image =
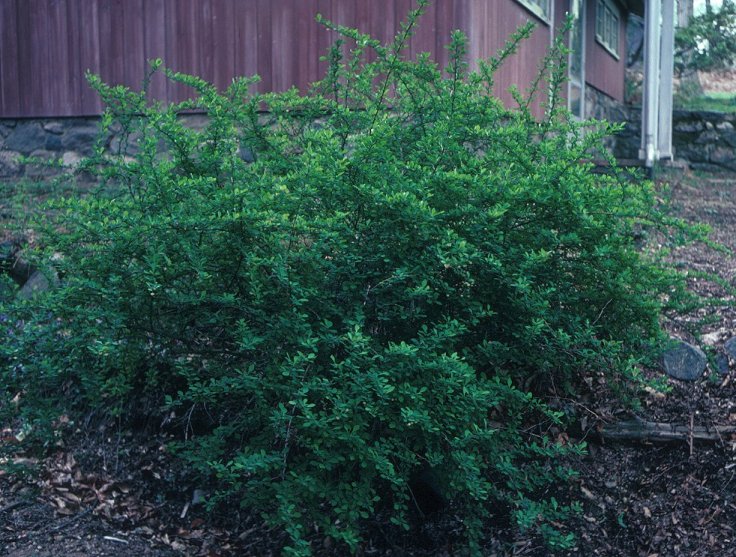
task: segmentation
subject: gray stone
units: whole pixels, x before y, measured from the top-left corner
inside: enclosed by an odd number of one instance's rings
[[[729,131],[734,130],[734,126],[731,122],[725,121],[716,125],[716,129],[720,131]]]
[[[710,130],[702,133],[698,137],[695,141],[695,143],[700,144],[713,143],[719,139],[719,134],[714,131]],[[707,121],[706,124],[710,124]]]
[[[181,116],[181,120],[184,126],[197,131],[200,131],[206,128],[209,123],[209,116],[202,114],[188,114]]]
[[[711,163],[712,162],[719,164],[730,162],[736,159],[736,149],[732,149],[725,147],[719,147],[714,148],[710,156]]]
[[[109,147],[109,151],[114,154],[131,155],[137,155],[140,151],[140,142],[142,138],[142,133],[136,132],[125,137],[118,135],[113,136],[110,140]]]
[[[47,291],[50,287],[50,281],[39,271],[35,271],[18,292],[16,296],[21,299],[30,299],[40,293]]]
[[[45,141],[44,145],[44,149],[51,151],[58,151],[62,150],[62,136],[53,134],[48,134]]]
[[[86,125],[81,127],[68,128],[63,135],[61,141],[61,146],[64,150],[71,151],[76,151],[86,155],[92,154],[95,144],[100,132],[97,126]]]
[[[79,165],[83,158],[79,153],[73,151],[69,151],[64,153],[63,152],[62,161],[63,166],[72,169],[76,169]]]
[[[726,353],[731,359],[736,360],[736,337],[731,337],[724,345],[724,349]]]
[[[694,381],[701,377],[706,367],[707,362],[707,358],[701,349],[683,341],[677,341],[676,345],[665,352],[663,358],[664,370],[669,376],[679,380],[690,381]]]
[[[39,124],[35,122],[25,122],[17,125],[11,134],[6,137],[5,144],[6,149],[17,151],[24,155],[28,155],[34,151],[41,148],[45,145],[46,134]]]
[[[0,137],[4,139],[11,134],[15,126],[15,121],[12,121],[12,126],[10,121],[3,121],[0,125]]]
[[[727,375],[729,372],[729,360],[725,353],[718,353],[715,358],[716,370],[719,375]]]
[[[56,121],[52,121],[44,124],[43,129],[49,133],[58,135],[62,134],[64,130],[63,126],[60,122]]]
[[[736,132],[727,132],[723,133],[721,137],[722,137],[723,141],[732,147],[736,148]]]
[[[21,165],[19,161],[20,155],[19,153],[11,151],[0,151],[0,178],[7,178],[19,176],[21,169]]]
[[[724,169],[720,166],[715,164],[695,162],[691,162],[690,166],[692,169],[707,172],[720,172]]]
[[[710,145],[700,145],[690,142],[682,142],[678,140],[676,143],[676,149],[678,156],[682,156],[691,163],[698,162],[705,162],[709,161],[710,153]]]
[[[26,176],[33,178],[45,178],[59,174],[60,170],[55,161],[58,159],[57,154],[43,149],[39,149],[31,153],[31,157],[37,160],[37,163],[26,165]]]
[[[726,169],[732,171],[736,171],[736,159],[729,162],[723,163],[722,164]]]
[[[253,152],[250,148],[245,145],[241,144],[239,151],[239,155],[242,160],[247,163],[251,163],[255,161],[255,156]]]
[[[705,334],[701,335],[700,339],[701,343],[710,346],[717,344],[724,335],[724,329],[719,329],[719,330]]]
[[[702,123],[698,121],[687,121],[678,123],[674,126],[674,130],[678,132],[686,132],[690,133],[703,131],[704,127]]]

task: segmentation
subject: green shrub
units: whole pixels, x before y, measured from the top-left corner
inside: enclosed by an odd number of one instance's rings
[[[401,54],[418,14],[414,12],[396,41],[386,47],[352,30],[340,30],[355,46],[344,60],[340,43],[330,51],[328,76],[309,94],[251,94],[252,79],[238,79],[223,93],[196,77],[166,73],[197,91],[196,99],[167,107],[147,102],[146,95],[90,80],[108,105],[102,127],[123,126],[136,149],[109,156],[101,147],[83,168],[98,175],[103,184],[94,195],[58,202],[44,240],[63,286],[10,310],[2,352],[8,399],[23,390],[19,414],[39,430],[56,408],[77,416],[93,407],[117,414],[172,412],[185,421],[188,439],[178,449],[198,473],[219,488],[214,502],[235,500],[287,531],[292,553],[307,554],[313,527],[356,550],[366,521],[379,513],[406,529],[415,510],[411,481],[429,470],[464,524],[472,548],[479,549],[491,509],[507,507],[522,528],[537,529],[554,545],[570,544],[570,534],[550,526],[575,508],[551,498],[549,489],[571,478],[562,458],[578,447],[560,444],[547,431],[562,418],[542,401],[551,393],[574,395],[588,377],[619,387],[635,376],[645,348],[659,339],[658,316],[677,281],[634,246],[634,228],[657,221],[652,186],[593,173],[585,160],[611,127],[574,124],[552,94],[541,122],[530,116],[535,90],[511,111],[491,95],[494,70],[531,29],[518,32],[498,60],[481,61],[478,72],[467,69],[463,35],[452,36],[450,66],[441,70],[425,56],[407,62]],[[210,116],[203,130],[191,129],[179,115],[193,108]],[[565,65],[548,59],[545,81],[558,91]]]

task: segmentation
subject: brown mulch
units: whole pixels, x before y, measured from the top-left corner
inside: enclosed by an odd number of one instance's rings
[[[580,463],[580,491],[584,505],[583,517],[578,526],[579,542],[576,554],[610,556],[629,555],[647,557],[736,555],[736,439],[728,438],[714,444],[694,444],[692,451],[687,443],[663,445],[622,443],[592,444],[589,456]],[[637,415],[644,420],[697,425],[734,425],[736,420],[736,365],[718,374],[718,359],[725,341],[736,334],[736,310],[733,306],[733,289],[736,285],[736,255],[696,244],[673,251],[671,260],[689,274],[688,283],[692,290],[715,302],[689,315],[670,315],[664,325],[671,335],[702,347],[711,358],[704,377],[694,383],[669,380],[669,393],[650,392]],[[669,176],[671,201],[675,214],[694,224],[708,224],[712,230],[711,239],[736,253],[736,175],[687,173]],[[723,284],[704,278],[704,274],[718,276]]]
[[[149,436],[99,428],[94,433],[72,434],[69,446],[61,446],[47,458],[38,461],[18,453],[7,461],[16,473],[0,472],[0,554],[14,557],[79,556],[261,555],[278,554],[283,538],[243,511],[235,510],[227,517],[209,514],[191,499],[200,486],[188,482],[186,470],[167,450],[168,434]],[[598,401],[594,407],[579,406],[578,412],[589,424],[588,453],[574,464],[581,474],[572,486],[572,494],[582,502],[583,512],[572,526],[578,538],[577,546],[564,554],[587,556],[736,556],[736,439],[726,438],[715,444],[608,443],[594,435],[596,421],[628,418],[632,414],[612,401]],[[672,335],[703,347],[713,359],[704,378],[692,383],[669,380],[669,392],[650,391],[636,414],[643,419],[660,422],[736,425],[736,361],[724,375],[712,369],[725,341],[736,334],[736,311],[731,290],[736,284],[736,255],[695,244],[675,251],[671,257],[682,269],[692,273],[688,284],[699,294],[718,301],[687,316],[670,315],[665,326]],[[736,175],[671,174],[671,200],[677,214],[691,222],[710,224],[713,239],[736,253]],[[362,550],[363,555],[455,555],[449,540],[453,522],[434,518],[395,546],[378,532]],[[487,555],[550,555],[538,542],[507,531],[489,544]],[[314,542],[315,555],[341,555],[327,540]],[[703,272],[720,276],[726,287],[700,276]],[[0,443],[13,443],[14,432],[0,433]]]

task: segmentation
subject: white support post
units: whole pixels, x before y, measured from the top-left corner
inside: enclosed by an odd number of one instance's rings
[[[659,158],[673,159],[672,138],[673,81],[675,20],[675,0],[662,0],[662,20],[660,66],[659,113],[657,148],[659,152]]]
[[[646,0],[645,23],[644,76],[644,90],[642,112],[642,139],[640,153],[640,158],[645,160],[646,167],[652,167],[658,156],[657,150],[658,142],[659,85],[660,43],[660,22],[661,18],[660,7],[661,0]]]

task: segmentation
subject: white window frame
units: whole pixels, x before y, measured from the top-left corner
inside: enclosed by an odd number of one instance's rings
[[[596,0],[595,35],[596,42],[599,44],[617,60],[620,60],[620,35],[621,13],[618,7],[615,3],[610,0]],[[610,41],[615,36],[615,42]]]
[[[551,25],[552,7],[552,0],[516,0],[519,3],[548,25]]]

